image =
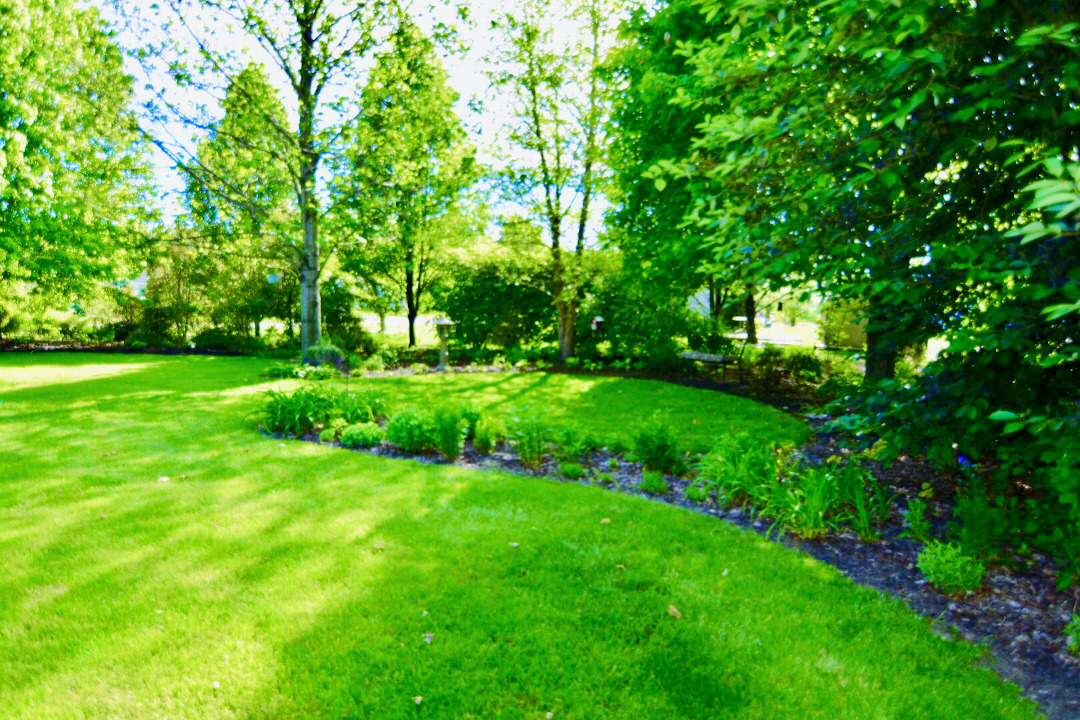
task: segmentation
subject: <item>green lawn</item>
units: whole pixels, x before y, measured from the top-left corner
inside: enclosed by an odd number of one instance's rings
[[[267,360],[78,355],[0,355],[0,717],[9,718],[526,718],[682,718],[1034,718],[1034,710],[979,663],[976,648],[940,639],[900,604],[847,581],[832,569],[708,517],[591,487],[385,459],[306,443],[269,440],[254,431],[249,419]],[[608,414],[620,411],[618,387],[634,395],[647,385],[603,380]]]
[[[487,412],[509,416],[522,409],[546,414],[554,425],[576,424],[601,438],[630,434],[636,426],[658,411],[669,415],[687,449],[703,452],[709,449],[719,434],[745,432],[764,441],[798,443],[807,436],[807,426],[776,409],[739,397],[657,381],[544,373],[503,373],[499,374],[434,374],[366,379],[361,383],[384,389],[393,406],[413,405],[424,406],[441,401],[466,401]]]

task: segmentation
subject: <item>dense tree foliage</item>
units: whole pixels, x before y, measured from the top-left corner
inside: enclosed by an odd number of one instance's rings
[[[147,171],[131,109],[132,81],[123,71],[120,52],[103,26],[97,11],[68,0],[5,0],[0,3],[0,284],[23,280],[46,292],[63,295],[127,273],[140,257],[147,216]]]
[[[891,379],[900,350],[939,335],[950,339],[949,350],[912,384],[885,382],[867,391],[861,413],[865,430],[886,434],[894,448],[926,449],[941,462],[956,462],[957,453],[997,469],[992,495],[1013,511],[1012,532],[1062,550],[1067,535],[1080,536],[1080,417],[1075,404],[1080,386],[1075,312],[1080,290],[1080,246],[1076,230],[1080,157],[1077,140],[1080,45],[1076,11],[1067,4],[834,2],[804,3],[711,1],[700,4],[709,37],[676,45],[674,52],[687,63],[672,104],[703,117],[688,151],[657,162],[648,172],[658,189],[692,196],[685,219],[703,235],[706,271],[741,280],[796,287],[811,282],[829,296],[865,304],[868,327],[867,376]],[[1024,497],[1016,476],[1036,485],[1038,496]],[[657,48],[655,64],[671,65],[670,50]]]

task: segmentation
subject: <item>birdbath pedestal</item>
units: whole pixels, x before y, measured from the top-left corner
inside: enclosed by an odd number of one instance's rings
[[[436,370],[443,371],[447,369],[449,360],[448,353],[448,342],[451,328],[456,324],[452,321],[445,318],[441,318],[434,321],[441,344],[440,355],[440,359]]]

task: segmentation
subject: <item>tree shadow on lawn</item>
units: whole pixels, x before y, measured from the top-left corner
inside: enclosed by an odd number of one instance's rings
[[[542,482],[501,477],[467,486],[448,506],[420,521],[398,516],[381,525],[377,534],[394,539],[367,592],[320,616],[284,646],[258,709],[251,708],[246,717],[405,718],[418,712],[437,717],[632,717],[636,718],[875,717],[886,707],[894,717],[1031,717],[991,673],[970,667],[977,651],[940,640],[902,605],[856,586],[831,569],[800,556],[747,534],[638,499],[610,500],[598,489],[566,486],[556,510]]]
[[[0,546],[12,550],[0,589],[0,619],[20,640],[14,647],[0,642],[0,667],[10,668],[0,686],[0,697],[50,692],[55,683],[88,694],[83,710],[104,702],[104,715],[118,712],[108,701],[148,684],[151,690],[140,702],[157,702],[189,696],[214,705],[209,676],[228,677],[237,688],[244,682],[228,676],[229,652],[236,653],[235,637],[255,647],[263,640],[251,624],[266,624],[276,636],[308,623],[310,613],[346,590],[354,573],[367,574],[382,558],[370,550],[372,530],[393,511],[417,514],[446,503],[459,482],[443,482],[417,493],[407,465],[371,459],[350,463],[353,470],[380,470],[380,484],[341,471],[339,461],[323,452],[324,458],[307,458],[306,467],[263,465],[253,477],[212,483],[154,482],[127,485],[125,492],[66,499],[68,503],[28,508],[21,523],[0,533]],[[261,677],[262,664],[244,669]],[[152,667],[149,680],[141,668]]]
[[[470,402],[486,412],[506,417],[515,411],[527,408],[544,417],[556,428],[576,427],[594,435],[598,441],[609,442],[619,437],[626,438],[657,411],[666,414],[677,432],[684,449],[702,452],[709,450],[719,435],[744,432],[767,442],[795,444],[808,437],[809,429],[803,422],[769,406],[741,397],[657,380],[544,373],[499,374],[494,380],[481,380],[492,376],[472,374],[382,378],[371,379],[365,384],[387,390],[395,404],[430,405],[442,402]]]

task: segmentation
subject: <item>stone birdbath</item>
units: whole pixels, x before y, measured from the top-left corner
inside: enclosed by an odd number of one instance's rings
[[[447,369],[449,360],[448,353],[448,342],[451,329],[455,324],[453,321],[446,318],[439,318],[432,323],[435,325],[441,343],[440,358],[437,370],[444,371]]]

